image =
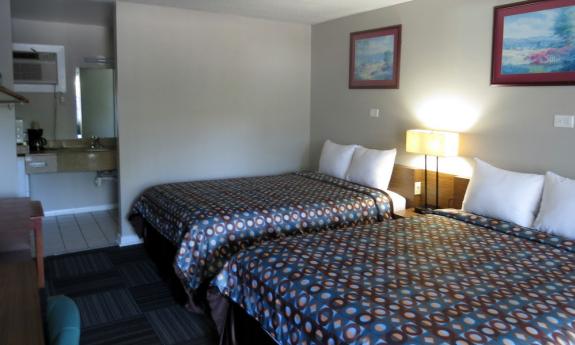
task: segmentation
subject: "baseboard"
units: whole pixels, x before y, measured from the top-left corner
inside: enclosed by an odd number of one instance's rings
[[[105,211],[115,209],[119,206],[116,204],[110,204],[106,205],[102,205],[85,207],[80,208],[66,209],[47,211],[43,212],[46,217],[53,216],[60,216],[74,214],[94,212]]]
[[[136,234],[129,234],[127,235],[122,235],[119,241],[119,246],[121,247],[135,245],[143,243],[142,239]]]

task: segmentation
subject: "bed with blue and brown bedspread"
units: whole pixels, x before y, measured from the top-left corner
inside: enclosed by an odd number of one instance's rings
[[[230,257],[242,249],[267,239],[323,230],[329,230],[364,224],[372,224],[392,218],[393,210],[392,202],[387,192],[367,187],[315,172],[301,172],[280,175],[165,184],[152,187],[143,192],[133,205],[131,218],[141,220],[170,243],[175,249],[171,261],[184,287],[190,295],[202,286],[208,284],[218,273]]]
[[[533,230],[455,210],[445,210],[429,215],[314,234],[303,235],[270,241],[240,252],[228,261],[213,284],[220,294],[251,316],[271,338],[282,344],[575,344],[575,242]]]

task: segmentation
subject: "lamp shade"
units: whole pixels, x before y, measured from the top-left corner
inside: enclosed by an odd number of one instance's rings
[[[406,151],[410,153],[422,154],[434,156],[446,157],[458,155],[459,147],[459,133],[426,130],[408,130],[406,138]]]

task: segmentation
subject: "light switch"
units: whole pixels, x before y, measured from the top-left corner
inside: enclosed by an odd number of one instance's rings
[[[379,118],[380,116],[380,109],[377,109],[373,108],[375,109],[370,109],[370,113],[369,113],[371,118]]]
[[[555,115],[554,122],[554,127],[559,128],[575,128],[575,116],[573,115]]]

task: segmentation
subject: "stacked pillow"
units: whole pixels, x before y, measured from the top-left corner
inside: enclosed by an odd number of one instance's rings
[[[319,166],[319,172],[356,183],[387,191],[394,166],[396,154],[396,149],[382,151],[378,150],[369,149],[356,145],[339,145],[327,140],[324,145],[321,155]]]
[[[324,143],[319,163],[319,172],[324,174],[343,179],[345,178],[353,156],[355,149],[358,145],[340,145],[328,140]]]
[[[540,175],[526,174],[508,171],[496,168],[476,158],[473,176],[468,187],[462,206],[465,211],[492,218],[508,221],[526,227],[531,227],[538,210],[544,183],[544,177]]]
[[[540,210],[538,215],[533,225],[536,229],[573,239],[575,239],[575,180],[568,179],[555,174],[549,171],[545,176],[545,181]]]
[[[474,173],[466,193],[463,204],[463,210],[480,215],[498,219],[573,239],[575,239],[575,180],[564,178],[550,172],[545,175],[526,174],[503,170],[492,166],[476,158]]]

